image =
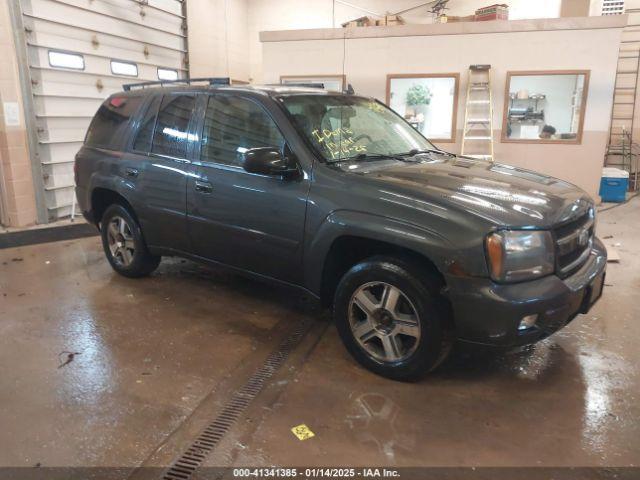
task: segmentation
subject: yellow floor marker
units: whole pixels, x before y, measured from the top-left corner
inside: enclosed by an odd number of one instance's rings
[[[296,426],[291,429],[292,433],[300,440],[302,441],[310,438],[315,436],[315,435],[309,428],[309,427],[304,424],[303,424]]]

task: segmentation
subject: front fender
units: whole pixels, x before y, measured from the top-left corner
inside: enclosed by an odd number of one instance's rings
[[[422,254],[432,261],[441,272],[445,271],[449,263],[454,260],[456,249],[446,237],[426,227],[414,225],[378,215],[356,211],[344,210],[339,210],[333,212],[325,218],[305,248],[305,286],[315,294],[320,295],[325,260],[334,241],[339,238],[346,236],[359,237],[384,242]]]

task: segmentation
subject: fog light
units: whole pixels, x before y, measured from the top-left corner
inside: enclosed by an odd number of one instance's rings
[[[538,314],[531,314],[533,315],[529,315],[522,317],[522,318],[519,325],[518,330],[521,331],[529,329],[535,326],[536,323],[538,318]]]

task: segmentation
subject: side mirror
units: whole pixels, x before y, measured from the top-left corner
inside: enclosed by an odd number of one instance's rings
[[[272,147],[259,147],[248,149],[241,154],[240,162],[245,171],[256,174],[280,176],[288,176],[298,172],[297,164],[288,156],[283,156],[282,152],[278,148]]]

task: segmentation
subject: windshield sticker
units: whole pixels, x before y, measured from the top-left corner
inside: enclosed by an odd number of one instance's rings
[[[351,129],[344,127],[331,130],[325,129],[321,130],[317,129],[311,132],[315,140],[328,151],[332,159],[340,159],[338,158],[353,156],[354,154],[365,153],[368,149],[363,145],[356,145],[352,137],[354,132]]]
[[[377,102],[372,101],[367,104],[367,108],[368,108],[373,111],[379,113],[383,112],[385,109],[382,105]]]

